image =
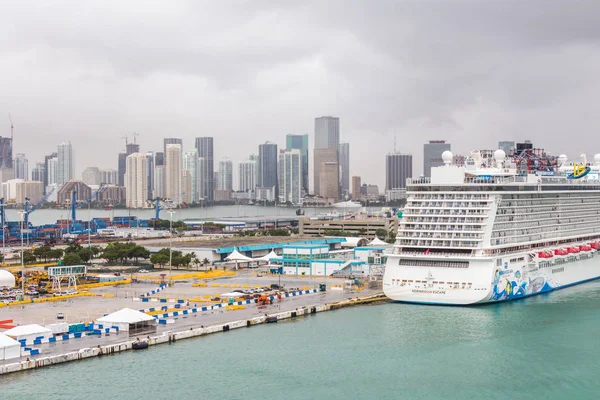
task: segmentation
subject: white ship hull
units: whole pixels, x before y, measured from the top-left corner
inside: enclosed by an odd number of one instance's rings
[[[600,278],[600,252],[588,252],[583,254],[555,257],[551,260],[542,260],[528,261],[528,254],[512,254],[501,259],[496,258],[478,259],[473,258],[465,259],[460,263],[438,267],[427,266],[429,260],[436,260],[435,257],[415,257],[411,266],[411,257],[394,255],[389,255],[384,275],[383,288],[385,295],[394,301],[425,304],[456,305],[470,305],[512,300],[543,293]],[[445,263],[439,257],[435,263]]]

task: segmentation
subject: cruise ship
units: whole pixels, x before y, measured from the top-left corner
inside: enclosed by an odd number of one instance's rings
[[[442,154],[443,166],[432,168],[430,178],[408,179],[407,184],[407,201],[392,254],[388,255],[383,284],[384,293],[394,301],[428,304],[457,305],[471,305],[512,300],[539,294],[600,278],[600,154],[595,155],[591,164],[582,153],[579,162],[569,161],[566,155],[555,157],[531,151],[508,157],[503,150],[491,151],[473,151],[462,165],[453,164],[454,156],[448,150]]]

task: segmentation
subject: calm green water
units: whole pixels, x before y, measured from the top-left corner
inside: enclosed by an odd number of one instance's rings
[[[596,282],[516,302],[473,308],[432,307],[389,304],[356,308],[321,314],[290,322],[262,326],[159,346],[142,352],[133,352],[58,366],[36,371],[0,377],[0,398],[5,399],[375,399],[597,399],[600,388],[600,283]]]

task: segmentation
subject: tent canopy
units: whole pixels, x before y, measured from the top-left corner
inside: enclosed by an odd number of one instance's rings
[[[269,261],[272,259],[281,259],[282,257],[278,255],[272,250],[270,253],[264,256],[258,258],[255,260],[262,261]]]
[[[235,250],[229,255],[225,258],[225,260],[230,261],[253,261],[253,259],[242,254],[237,251],[237,249],[233,249]]]
[[[153,317],[139,311],[128,308],[123,309],[97,319],[98,322],[108,323],[127,324],[134,324],[146,321],[152,321],[156,320]]]
[[[17,341],[6,335],[7,334],[0,333],[0,349],[8,347],[12,347],[15,346],[20,347],[20,343]]]
[[[6,270],[0,270],[0,287],[11,287],[11,288],[15,286],[15,276],[10,272]]]
[[[387,245],[389,244],[381,240],[377,237],[371,241],[368,245],[369,246],[376,246]]]
[[[31,324],[29,325],[23,325],[4,331],[4,334],[13,338],[17,338],[30,336],[34,335],[41,336],[52,336],[53,334],[51,330],[37,324]]]

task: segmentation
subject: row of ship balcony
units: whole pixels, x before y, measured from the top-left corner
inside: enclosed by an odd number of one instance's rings
[[[594,198],[574,198],[563,199],[554,197],[554,198],[534,200],[504,200],[500,203],[500,207],[503,208],[511,207],[520,208],[529,206],[544,207],[558,206],[575,205],[579,206],[583,204],[586,205],[591,204],[600,205],[600,199]]]
[[[544,218],[539,218],[517,217],[513,217],[512,221],[503,217],[496,217],[494,226],[494,230],[503,230],[505,229],[540,226],[550,221],[559,224],[562,219],[569,218],[575,218],[584,219],[600,215],[600,211],[593,211],[595,212],[579,213],[575,212],[565,213],[553,213],[555,215]]]
[[[483,202],[458,202],[448,203],[428,201],[409,201],[406,206],[407,207],[419,209],[424,208],[448,209],[453,208],[466,208],[485,209],[489,209],[490,207],[489,203]]]
[[[520,229],[492,232],[492,238],[501,238],[520,237],[528,235],[532,235],[536,234],[554,232],[562,232],[572,230],[567,227],[578,227],[582,225],[581,221],[572,222],[570,221],[555,224],[542,226],[538,228]],[[600,226],[600,220],[596,219],[596,220],[586,222],[585,227],[589,226],[598,225]],[[573,230],[584,229],[585,228],[577,228]]]
[[[566,218],[573,217],[579,217],[583,218],[600,214],[600,209],[593,210],[553,212],[548,211],[544,212],[535,212],[519,214],[505,214],[497,215],[494,222],[508,222],[531,221],[540,221],[546,219]]]
[[[491,196],[487,194],[476,195],[470,194],[412,194],[409,200],[437,200],[442,201],[467,200],[478,200],[476,201],[490,200]]]
[[[405,246],[413,246],[425,248],[433,247],[452,248],[477,248],[479,245],[479,241],[474,241],[472,240],[467,242],[447,240],[413,240],[401,239],[396,242],[400,245]]]
[[[460,225],[462,226],[448,225],[436,225],[432,226],[416,225],[409,225],[405,224],[401,226],[400,230],[406,232],[419,232],[423,231],[430,232],[465,232],[478,233],[483,232],[482,226]]]
[[[529,242],[533,242],[541,240],[545,240],[557,238],[565,238],[569,236],[577,236],[587,234],[600,233],[600,225],[593,226],[587,226],[583,228],[564,230],[553,232],[549,232],[525,236],[515,236],[491,239],[491,246],[497,246],[509,244],[524,244]]]
[[[428,233],[424,232],[418,233],[407,233],[399,230],[398,234],[398,238],[417,239],[442,239],[465,240],[482,240],[483,236],[483,233],[466,233],[462,232],[456,233]]]
[[[414,223],[433,224],[442,223],[447,224],[451,223],[460,224],[476,224],[485,225],[486,223],[485,218],[477,217],[462,217],[458,218],[454,216],[448,215],[427,216],[423,216],[415,217],[404,214],[401,223]]]
[[[600,222],[600,215],[596,215],[596,218],[589,219],[582,223],[582,218],[561,218],[547,219],[541,222],[552,222],[543,224],[539,223],[535,224],[530,223],[528,224],[511,224],[511,226],[502,228],[495,226],[491,237],[497,237],[510,236],[506,234],[513,232],[523,232],[524,230],[530,233],[537,233],[549,230],[556,230],[560,227],[593,223],[597,223]]]
[[[422,209],[418,210],[407,207],[405,210],[404,215],[433,215],[464,216],[480,216],[487,215],[487,210],[486,212],[479,210],[451,209],[452,211],[448,209],[438,209],[440,208],[426,210]]]

